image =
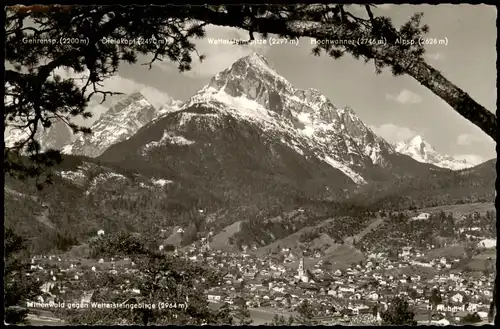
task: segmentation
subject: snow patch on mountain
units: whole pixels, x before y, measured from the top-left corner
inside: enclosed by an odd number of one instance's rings
[[[437,152],[434,147],[423,139],[422,136],[418,135],[409,140],[396,144],[396,151],[402,154],[407,155],[420,162],[432,164],[438,167],[454,170],[460,170],[472,167],[475,165],[470,163],[465,160],[459,160],[447,155],[442,155]]]
[[[61,153],[66,154],[74,154],[73,149],[73,144],[69,144],[65,146],[61,149]]]
[[[98,185],[103,184],[109,181],[109,180],[122,181],[126,180],[127,178],[123,175],[112,172],[105,172],[107,173],[102,173],[96,176],[91,182],[89,187],[84,193],[85,195],[89,195],[94,191],[95,191],[98,186]]]
[[[304,152],[302,148],[301,147],[300,142],[299,144],[296,140],[292,139],[289,143],[285,143],[288,145],[298,153],[301,155],[304,155]]]
[[[184,112],[180,112],[179,125],[180,127],[184,126],[193,120],[198,121],[215,121],[221,118],[221,115],[218,113],[200,113]]]
[[[154,179],[154,178],[150,180],[152,184],[160,187],[164,187],[165,185],[173,183],[173,181],[164,179]]]
[[[253,120],[257,122],[268,121],[272,120],[268,113],[267,109],[266,109],[258,103],[249,99],[244,95],[237,97],[232,97],[226,93],[224,88],[219,91],[212,87],[206,88],[200,98],[195,99],[195,101],[203,101],[214,102],[219,104],[223,104],[223,110],[226,106],[237,110],[237,113],[231,113],[233,114],[237,114],[248,119]]]
[[[184,137],[171,132],[165,130],[163,135],[159,141],[153,141],[143,146],[142,150],[142,154],[146,156],[147,152],[156,147],[168,144],[179,145],[191,145],[195,143],[194,141],[189,140]]]
[[[185,136],[176,135],[175,133],[164,130],[163,135],[159,141],[156,141],[150,142],[143,146],[141,154],[145,155],[150,151],[155,148],[160,146],[169,144],[172,145],[180,145],[185,146],[194,144],[195,142],[184,137]]]
[[[295,116],[301,124],[305,127],[299,130],[307,137],[313,138],[316,133],[322,131],[328,131],[333,129],[333,123],[328,124],[321,122],[315,122],[314,118],[312,113],[302,112],[304,113],[299,113]]]
[[[81,171],[62,171],[58,172],[60,176],[66,179],[74,180],[75,179],[82,179],[86,177],[84,173]]]
[[[367,183],[363,177],[355,172],[350,168],[343,163],[340,162],[334,159],[329,156],[324,156],[323,160],[331,166],[340,170],[350,178],[357,184],[365,184]]]
[[[182,106],[183,102],[179,101],[176,101],[172,103],[171,106],[163,106],[159,107],[157,118],[153,119],[156,120],[157,120],[162,117],[171,113],[179,111]]]
[[[115,182],[123,182],[127,180],[125,176],[112,171],[112,169],[91,163],[87,162],[84,162],[74,170],[59,170],[55,172],[56,175],[82,188],[87,188],[83,195],[89,195],[97,189],[97,187],[110,181]],[[89,182],[90,176],[93,179]]]
[[[178,136],[171,134],[170,133],[166,139],[169,143],[179,145],[191,145],[195,143],[194,141],[189,140],[182,136]]]
[[[77,185],[83,185],[86,179],[86,177],[85,173],[80,170],[78,171],[61,171],[57,172],[62,178],[70,181],[76,184]]]

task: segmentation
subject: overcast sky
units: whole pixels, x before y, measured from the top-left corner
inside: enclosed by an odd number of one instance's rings
[[[180,74],[173,63],[161,62],[151,70],[140,64],[145,62],[147,58],[134,65],[122,66],[117,77],[108,83],[113,89],[128,92],[137,91],[146,86],[158,89],[176,99],[184,101],[205,85],[213,75],[228,67],[239,58],[254,52],[264,55],[276,71],[292,83],[295,87],[303,89],[312,88],[318,89],[338,107],[350,106],[365,124],[369,125],[376,133],[393,143],[419,135],[435,146],[438,152],[468,159],[478,163],[495,157],[495,144],[486,134],[458,114],[442,100],[409,76],[393,77],[388,70],[377,76],[372,63],[366,64],[347,55],[338,61],[324,55],[318,57],[312,56],[310,39],[301,39],[299,45],[261,46],[210,45],[206,38],[197,42],[199,52],[206,55],[207,59],[201,64],[196,61],[191,72]],[[426,59],[429,64],[442,72],[445,77],[468,93],[479,103],[494,113],[496,106],[496,10],[495,6],[479,5],[384,5],[374,10],[374,14],[389,16],[396,26],[401,26],[413,13],[424,12],[423,22],[430,26],[429,38],[448,39],[448,45],[431,45],[427,47]],[[232,28],[207,27],[207,37],[247,39],[247,33]]]

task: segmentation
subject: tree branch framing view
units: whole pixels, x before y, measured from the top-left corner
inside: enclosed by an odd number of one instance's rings
[[[336,261],[327,261],[344,253],[351,255],[347,267],[337,271],[352,272],[360,254],[367,265],[376,247],[366,243],[394,218],[410,217],[410,212],[459,204],[487,204],[493,202],[493,190],[487,190],[492,163],[490,160],[475,167],[439,154],[419,137],[403,145],[379,137],[349,107],[340,110],[316,89],[299,90],[276,72],[262,55],[253,54],[233,62],[186,102],[162,101],[159,107],[138,92],[109,89],[109,82],[117,78],[122,69],[140,64],[151,72],[174,63],[180,75],[211,59],[198,48],[211,28],[231,29],[246,38],[235,43],[235,52],[273,36],[296,45],[310,39],[310,58],[326,56],[331,62],[348,56],[373,66],[374,76],[389,71],[396,79],[406,75],[440,99],[459,116],[473,124],[496,143],[497,119],[493,109],[488,109],[428,61],[428,44],[443,44],[431,35],[418,6],[401,26],[396,26],[381,5],[366,4],[115,5],[15,5],[6,7],[5,36],[4,139],[16,139],[4,145],[6,187],[6,323],[27,323],[35,316],[26,308],[26,300],[54,300],[55,267],[48,276],[46,256],[40,256],[45,265],[35,265],[34,255],[57,254],[87,264],[114,264],[126,258],[131,268],[119,276],[95,269],[78,272],[66,291],[92,291],[92,301],[124,303],[175,301],[189,305],[183,310],[58,310],[54,316],[68,324],[254,324],[255,313],[264,314],[271,295],[281,313],[268,321],[271,325],[320,324],[317,312],[355,324],[353,306],[342,306],[352,275],[342,274],[343,279],[319,280],[300,272],[295,279],[285,280],[285,265],[309,257],[315,259],[315,271],[328,262],[333,274]],[[373,314],[373,324],[416,325],[414,305],[398,293],[382,300],[380,289],[369,293],[376,302],[367,314]],[[269,259],[280,258],[273,271],[283,273],[277,280],[266,278],[270,293],[253,303],[262,284],[254,282],[262,271],[245,269],[242,264],[269,252]],[[443,248],[473,243],[459,228],[448,230],[437,224],[433,233],[442,238]],[[350,280],[334,289],[326,283],[321,288],[325,295],[335,296],[335,307],[316,305],[296,291],[319,291],[322,283]],[[480,227],[482,247],[492,231],[489,214],[470,215],[470,224]],[[436,317],[437,287],[421,298],[433,305],[428,321]],[[400,103],[418,103],[418,95],[385,96]],[[62,148],[49,131],[71,131]],[[239,293],[239,299],[214,307],[230,290]],[[460,323],[481,321],[481,312],[461,316]],[[240,272],[232,274],[220,258],[230,259]],[[495,285],[487,320],[495,319]],[[294,240],[302,255],[291,255],[289,243]],[[293,292],[283,292],[282,283],[293,281]],[[437,242],[406,242],[434,248]],[[95,119],[97,105],[109,109]],[[218,291],[230,280],[233,288],[225,292]],[[311,281],[319,287],[313,289],[301,287]],[[468,264],[480,256],[468,254]]]

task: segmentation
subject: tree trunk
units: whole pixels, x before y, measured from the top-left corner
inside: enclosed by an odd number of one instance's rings
[[[496,275],[495,277],[495,281],[493,287],[493,291],[492,302],[490,303],[490,307],[488,315],[488,320],[490,323],[494,323],[496,316]]]
[[[358,26],[348,27],[344,24],[335,22],[324,23],[313,21],[290,20],[264,17],[255,18],[250,22],[242,22],[240,18],[212,8],[200,6],[189,8],[189,16],[207,23],[215,25],[239,28],[256,32],[290,36],[295,38],[308,37],[320,40],[351,40],[352,42],[342,46],[349,52],[355,52],[368,59],[374,59],[392,66],[401,66],[403,73],[412,77],[447,103],[462,116],[477,126],[496,141],[496,133],[497,127],[496,116],[471,98],[469,95],[445,78],[440,72],[429,65],[422,59],[417,59],[410,54],[402,53],[398,45],[387,43],[368,46],[358,44],[358,40],[372,40],[371,31],[361,30]],[[176,15],[170,11],[169,15]]]
[[[496,115],[489,111],[472,99],[469,95],[446,79],[441,73],[420,59],[412,63],[404,72],[409,75],[426,87],[446,102],[458,113],[471,122],[475,124],[496,141],[497,126],[496,121]]]

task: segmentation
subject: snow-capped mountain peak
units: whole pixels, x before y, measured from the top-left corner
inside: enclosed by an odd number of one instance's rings
[[[459,170],[475,166],[469,163],[465,160],[459,160],[447,155],[442,155],[438,153],[433,145],[424,140],[422,136],[418,135],[407,141],[398,143],[396,146],[396,152],[407,155],[420,162],[432,164],[436,166],[453,170]]]
[[[357,116],[350,107],[338,108],[318,90],[314,89],[299,90],[274,70],[263,56],[254,53],[236,61],[227,69],[219,73],[202,89],[184,104],[183,109],[187,109],[197,104],[209,104],[219,112],[249,121],[267,131],[271,131],[285,140],[291,147],[299,152],[312,149],[322,159],[330,159],[334,167],[352,171],[361,171],[368,165],[386,166],[386,161],[383,154],[392,154],[396,152],[389,143],[375,135]],[[358,173],[355,179],[351,172],[347,175],[357,182],[364,181]]]
[[[153,88],[147,88],[121,98],[105,112],[94,123],[91,127],[92,134],[86,135],[82,135],[72,143],[64,147],[62,151],[67,154],[82,155],[93,157],[97,157],[112,145],[127,139],[133,135],[142,127],[160,117],[179,110],[181,103],[160,92]]]
[[[73,133],[70,127],[62,121],[54,121],[50,127],[44,129],[40,124],[34,137],[40,144],[42,151],[45,151],[49,149],[60,149],[73,138]],[[26,141],[30,134],[28,129],[23,130],[16,128],[7,128],[4,135],[6,147],[13,147],[18,142]]]
[[[246,62],[248,66],[253,68],[257,72],[261,74],[270,78],[278,80],[282,82],[291,86],[288,81],[276,72],[271,66],[265,57],[256,53],[250,55],[241,59],[240,60],[242,62]],[[239,64],[239,61],[236,61],[232,67]]]
[[[401,153],[412,153],[416,157],[420,157],[424,163],[426,159],[434,157],[437,153],[434,147],[423,139],[421,135],[418,135],[404,142],[399,143],[397,147],[397,151]]]
[[[423,139],[422,136],[418,135],[416,136],[410,140],[409,144],[414,145],[416,145],[422,148],[426,148],[434,150],[436,149],[430,144]]]

